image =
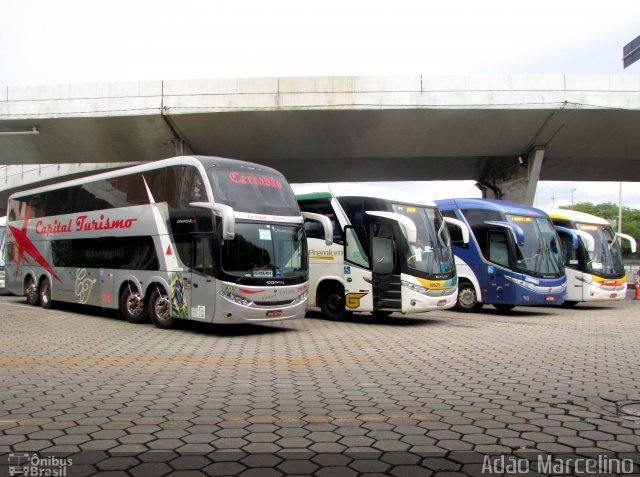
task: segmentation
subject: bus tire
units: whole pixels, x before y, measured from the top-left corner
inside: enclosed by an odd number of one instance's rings
[[[458,297],[454,308],[459,311],[466,312],[476,312],[483,308],[483,304],[478,301],[476,292],[474,286],[468,282],[463,282],[459,284],[458,291]]]
[[[52,306],[51,291],[51,284],[48,278],[44,277],[40,282],[38,293],[39,300],[42,307],[49,310]]]
[[[569,308],[569,307],[573,307],[573,306],[577,305],[578,302],[576,301],[569,301],[565,300],[562,304],[561,306]]]
[[[161,287],[156,287],[151,294],[148,303],[150,317],[155,326],[162,329],[168,329],[175,326],[177,319],[176,317],[171,315],[171,303],[168,293]]]
[[[351,313],[346,310],[346,301],[344,288],[341,284],[335,283],[331,283],[323,288],[322,292],[320,294],[320,303],[319,304],[323,315],[327,318],[333,320],[345,320]]]
[[[120,310],[122,315],[128,322],[136,324],[148,322],[148,314],[145,305],[137,288],[133,287],[128,283],[123,289],[120,298]]]
[[[34,275],[29,275],[25,282],[24,291],[26,298],[27,303],[31,305],[36,306],[40,304],[38,289],[36,281]]]

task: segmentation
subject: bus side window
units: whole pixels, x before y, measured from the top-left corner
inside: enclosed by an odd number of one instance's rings
[[[566,267],[574,268],[578,268],[578,251],[574,247],[573,242],[573,238],[568,234],[562,231],[558,231],[558,235],[560,239],[562,250],[563,262]]]
[[[369,268],[368,240],[363,226],[345,226],[345,257],[346,261],[353,263],[364,268]]]
[[[459,227],[449,223],[445,223],[450,236],[452,246],[460,247],[465,248],[469,248],[469,244],[464,242],[462,231]],[[442,216],[451,218],[459,220],[454,211],[441,211]]]
[[[342,230],[336,217],[329,199],[315,199],[300,201],[299,204],[300,210],[304,212],[309,212],[321,214],[329,218],[332,224],[334,234],[333,238],[333,242],[339,244],[343,244]],[[325,239],[322,226],[319,222],[311,220],[305,220],[305,231],[308,238],[321,239]]]
[[[192,238],[194,243],[193,248],[193,268],[209,275],[214,275],[214,263],[213,242],[212,237],[209,233],[205,235],[197,235]]]
[[[509,258],[506,234],[502,231],[498,232],[488,232],[488,260],[502,266],[507,267],[509,266]]]

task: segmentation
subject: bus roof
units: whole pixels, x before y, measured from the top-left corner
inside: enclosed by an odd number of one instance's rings
[[[128,174],[147,171],[170,165],[192,165],[196,166],[200,165],[207,169],[211,167],[232,168],[246,168],[258,173],[282,176],[280,172],[272,168],[251,162],[212,156],[194,156],[180,156],[117,169],[80,178],[61,182],[36,188],[13,193],[10,198],[34,194],[62,188],[75,186],[100,180],[106,180],[115,178]]]
[[[546,208],[542,208],[552,219],[560,219],[582,223],[602,225],[610,225],[609,221],[600,217],[582,212],[573,210]]]
[[[545,218],[549,217],[543,210],[539,209],[519,203],[501,200],[476,198],[464,198],[460,199],[444,199],[435,201],[439,208],[444,210],[457,208],[462,209],[479,209],[492,210],[509,214],[522,215]]]
[[[408,204],[413,204],[430,207],[437,206],[434,202],[406,192],[392,188],[360,183],[324,183],[302,184],[291,184],[297,199],[302,200],[306,199],[340,197],[365,197],[383,199]]]

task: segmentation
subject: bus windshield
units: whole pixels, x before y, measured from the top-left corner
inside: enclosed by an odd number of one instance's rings
[[[589,273],[601,276],[620,276],[624,269],[621,250],[611,227],[600,225],[577,223],[577,229],[587,233],[593,237],[595,245],[593,250],[589,250],[589,247],[585,247],[587,259],[586,270]]]
[[[208,173],[216,192],[216,201],[231,206],[235,211],[278,216],[296,216],[300,214],[297,202],[291,188],[283,176],[275,174],[263,174],[256,170],[237,170],[213,167]]]
[[[416,243],[407,243],[407,248],[410,252],[407,258],[407,265],[410,270],[414,270],[431,275],[452,274],[454,270],[454,260],[451,251],[449,234],[441,215],[437,208],[424,207],[412,205],[393,204],[393,211],[411,219],[416,224]]]
[[[230,275],[240,278],[248,277],[257,278],[287,278],[305,275],[308,269],[307,262],[307,251],[303,225],[291,226],[256,223],[236,223],[234,240],[226,241],[222,244],[222,253],[221,262],[223,270]]]
[[[557,277],[563,274],[562,251],[553,225],[550,219],[525,216],[519,216],[507,214],[506,217],[508,221],[520,227],[524,232],[525,239],[524,244],[516,244],[516,266],[521,271],[545,278]]]

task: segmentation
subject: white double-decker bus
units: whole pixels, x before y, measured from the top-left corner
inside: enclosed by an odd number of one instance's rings
[[[49,308],[54,300],[117,309],[131,323],[150,321],[160,328],[171,328],[180,318],[217,323],[260,322],[304,317],[307,305],[308,285],[308,258],[302,216],[290,186],[278,171],[252,163],[214,157],[188,156],[163,160],[14,194],[8,199],[6,285],[12,293],[26,296],[29,303]]]
[[[351,312],[369,312],[380,317],[395,313],[417,313],[453,307],[457,297],[457,278],[449,235],[443,218],[435,204],[398,190],[362,184],[334,183],[293,185],[297,200],[303,213],[314,213],[328,217],[335,235],[327,242],[324,230],[314,219],[306,222],[310,264],[309,306],[320,308],[325,316],[332,319],[343,319]],[[462,229],[463,235],[468,239],[468,229],[460,220],[446,219]]]

